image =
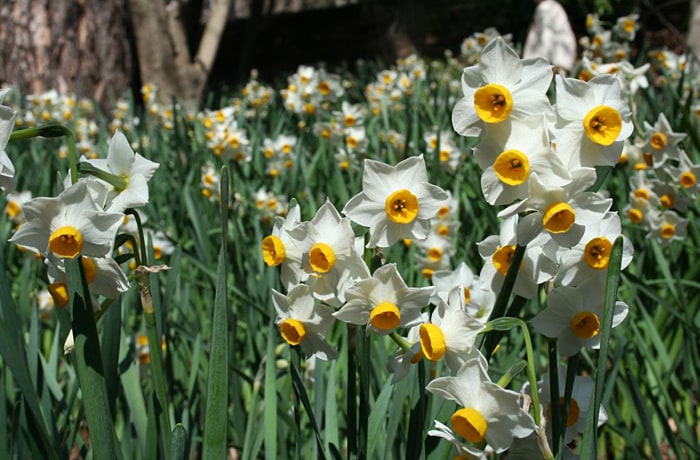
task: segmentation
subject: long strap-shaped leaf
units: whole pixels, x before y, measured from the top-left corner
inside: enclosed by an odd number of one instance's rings
[[[69,288],[73,316],[72,321],[75,348],[72,356],[77,372],[90,434],[90,442],[94,458],[116,459],[120,457],[120,453],[116,448],[116,437],[109,407],[97,329],[90,296],[79,258],[65,260],[66,275]]]
[[[203,456],[204,460],[226,458],[227,443],[226,438],[227,429],[228,393],[228,314],[227,289],[227,271],[228,197],[229,172],[227,168],[223,167],[221,173],[221,202],[222,240],[218,262],[216,288],[212,321],[212,334],[209,361],[209,369],[207,389],[206,414],[204,432]]]
[[[599,418],[599,409],[602,403],[608,351],[612,330],[612,326],[620,275],[622,254],[622,239],[620,235],[616,240],[613,246],[609,262],[606,283],[600,347],[597,366],[595,373],[595,391],[592,403],[589,407],[585,423],[585,427],[579,457],[583,460],[593,460],[597,458],[597,430]]]

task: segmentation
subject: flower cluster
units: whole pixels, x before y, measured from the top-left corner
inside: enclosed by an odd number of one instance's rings
[[[116,234],[125,219],[124,210],[144,206],[148,201],[149,195],[147,183],[159,165],[133,152],[126,138],[121,132],[117,132],[112,139],[106,159],[81,159],[81,168],[87,175],[72,184],[67,178],[64,189],[57,197],[38,197],[30,200],[28,196],[17,195],[15,201],[8,201],[8,214],[14,215],[19,226],[10,241],[39,255],[47,266],[50,293],[56,305],[62,308],[69,302],[64,260],[80,257],[92,298],[93,306],[96,310],[100,309],[99,297],[111,299],[128,289],[129,285],[126,276],[117,262],[112,258]]]

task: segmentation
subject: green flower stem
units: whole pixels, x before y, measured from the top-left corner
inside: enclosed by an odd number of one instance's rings
[[[517,245],[511,259],[509,267],[500,291],[497,296],[493,310],[489,319],[489,321],[503,317],[506,311],[506,307],[510,298],[525,251],[525,246]],[[489,361],[501,337],[494,334],[489,334],[486,338],[485,343],[484,355]]]
[[[24,140],[36,137],[54,138],[64,136],[68,138],[68,146],[71,181],[72,185],[78,181],[78,158],[75,143],[75,137],[71,129],[59,124],[49,124],[41,126],[14,131],[10,136],[9,142],[20,140]]]
[[[131,209],[127,209],[125,213],[133,215],[136,221],[139,237],[139,251],[134,246],[134,253],[137,261],[143,262],[135,269],[135,278],[138,289],[142,307],[144,311],[147,336],[149,344],[149,352],[151,359],[150,373],[152,377],[159,407],[157,407],[160,424],[161,436],[164,448],[170,448],[171,424],[168,412],[168,402],[163,371],[161,348],[161,338],[158,333],[151,289],[150,274],[147,268],[148,261],[142,224],[138,213]],[[140,258],[137,256],[140,251]]]
[[[561,414],[562,406],[553,402],[559,401],[559,397],[558,356],[556,343],[556,339],[548,339],[549,370],[550,399],[551,415],[552,439],[552,449],[555,453],[559,451],[559,445],[561,437],[561,422],[562,416]]]
[[[537,425],[536,434],[538,445],[543,458],[549,460],[554,458],[547,441],[545,431],[541,424],[541,412],[535,369],[535,365],[533,349],[530,334],[526,323],[520,319],[503,317],[487,322],[485,327],[482,333],[493,331],[504,331],[509,330],[515,327],[520,327],[523,333],[525,344],[527,359],[527,367],[528,379],[531,389],[532,409],[532,413],[535,424]]]
[[[403,352],[407,352],[411,349],[411,344],[410,344],[394,330],[390,332],[389,337],[401,348]]]
[[[128,185],[128,181],[125,177],[107,172],[101,169],[97,168],[91,164],[86,162],[80,162],[78,168],[80,173],[96,177],[112,185],[118,191],[124,190]]]

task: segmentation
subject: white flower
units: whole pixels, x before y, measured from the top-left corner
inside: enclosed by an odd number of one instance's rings
[[[504,280],[509,268],[516,249],[516,228],[518,224],[518,215],[516,214],[504,220],[501,224],[499,235],[492,235],[477,244],[479,253],[484,260],[484,264],[479,275],[480,281],[490,285],[490,290],[494,292],[500,292]],[[535,239],[526,247],[524,256],[517,274],[513,291],[516,294],[529,299],[537,297],[538,285],[552,278],[556,271],[555,263],[543,255],[540,239]]]
[[[509,119],[520,120],[532,115],[545,113],[552,110],[546,95],[552,78],[552,67],[542,58],[521,60],[518,55],[502,38],[498,37],[487,44],[482,51],[478,64],[464,69],[462,77],[462,86],[463,96],[454,107],[452,115],[452,123],[455,131],[464,136],[479,136],[483,128],[490,124],[497,124]]]
[[[126,209],[143,206],[148,203],[149,197],[148,182],[159,165],[134,152],[125,136],[121,132],[116,131],[110,143],[107,159],[83,160],[97,168],[121,178],[125,183],[124,187],[115,187],[109,192],[107,210],[109,212],[122,212]]]
[[[422,322],[421,309],[428,306],[434,287],[412,288],[407,286],[397,269],[396,264],[388,264],[376,269],[371,278],[359,281],[345,292],[347,303],[333,314],[337,319],[357,325],[367,325],[367,332],[373,332],[386,335],[398,327],[412,327]]]
[[[286,217],[276,216],[273,228],[271,234],[264,238],[261,245],[263,260],[269,266],[281,266],[280,280],[287,290],[299,283],[305,281],[309,275],[301,270],[302,253],[288,234],[288,230],[300,223],[300,206],[297,205],[289,209],[288,213]]]
[[[429,431],[428,435],[442,438],[450,442],[453,447],[453,458],[469,460],[486,460],[486,456],[483,451],[482,451],[459,440],[455,433],[450,428],[439,421],[435,420],[435,428]]]
[[[586,82],[571,78],[564,78],[557,74],[556,81],[556,95],[557,99],[556,110],[558,118],[556,129],[556,151],[565,164],[570,168],[574,168],[618,164],[624,144],[624,140],[633,133],[630,110],[622,94],[620,81],[614,75],[599,75]]]
[[[430,382],[425,389],[447,400],[456,401],[460,408],[451,417],[452,429],[468,441],[476,444],[485,440],[496,453],[501,453],[510,447],[514,438],[524,438],[535,430],[536,426],[533,420],[520,406],[518,393],[504,389],[491,381],[487,373],[486,360],[480,355],[465,362],[454,377],[441,377]]]
[[[672,159],[680,161],[680,148],[679,143],[686,137],[687,133],[678,133],[674,132],[664,114],[660,113],[657,122],[653,125],[644,120],[645,137],[644,152],[651,154],[654,167],[659,167],[668,160]]]
[[[579,352],[581,348],[586,347],[598,349],[600,345],[604,303],[604,279],[597,277],[586,280],[576,287],[561,286],[552,290],[547,297],[547,307],[530,321],[534,328],[547,337],[557,339],[558,352],[563,356],[571,356]],[[626,318],[628,311],[628,305],[621,301],[617,301],[614,308],[612,326],[616,327]]]
[[[23,205],[26,221],[13,236],[10,241],[44,255],[51,251],[58,257],[73,258],[80,254],[92,257],[104,257],[111,254],[116,233],[123,219],[123,213],[104,213],[101,206],[96,203],[89,188],[89,182],[80,181],[63,191],[59,196],[51,198],[43,197],[36,198]]]
[[[309,286],[299,284],[290,289],[288,295],[284,295],[274,290],[272,292],[273,303],[278,316],[276,322],[279,327],[282,338],[289,344],[293,346],[300,345],[308,359],[313,356],[324,360],[335,359],[338,354],[337,350],[325,341],[325,337],[333,323],[332,309],[316,302]]]
[[[345,301],[344,295],[345,289],[357,280],[369,277],[369,270],[361,256],[361,245],[359,252],[357,242],[362,240],[361,236],[356,240],[349,219],[342,217],[328,198],[311,221],[301,223],[288,230],[288,234],[302,255],[300,279],[305,279],[306,283],[312,287],[315,297],[338,307]],[[294,264],[289,266],[294,269]]]
[[[423,155],[408,158],[393,166],[374,160],[365,160],[363,178],[363,191],[351,198],[345,206],[343,213],[356,223],[370,229],[370,238],[367,247],[387,247],[401,239],[422,239],[427,238],[430,220],[450,196],[439,187],[429,183]]]
[[[597,193],[585,191],[595,182],[596,174],[593,168],[581,168],[572,173],[573,179],[568,184],[561,186],[548,184],[541,180],[537,174],[533,173],[528,185],[528,197],[524,200],[509,207],[499,213],[499,217],[511,216],[515,213],[527,212],[518,225],[517,232],[519,244],[524,245],[529,243],[544,232],[561,246],[570,247],[578,243],[582,236],[586,226],[600,221],[603,214],[609,210],[612,205],[612,199],[604,197]]]
[[[450,292],[448,302],[443,302],[433,311],[430,322],[426,322],[419,327],[421,347],[424,356],[431,361],[437,361],[444,357],[447,365],[453,372],[457,372],[465,361],[474,356],[475,351],[473,346],[477,336],[484,328],[483,324],[470,316],[464,309],[464,291],[461,286],[457,286]]]
[[[520,122],[504,123],[497,128],[489,130],[488,135],[474,148],[474,154],[480,166],[484,171],[481,177],[481,185],[486,201],[492,205],[505,205],[528,197],[528,184],[531,173],[535,173],[548,183],[562,186],[571,180],[568,170],[551,148],[543,116],[535,116]]]
[[[574,379],[571,398],[568,410],[567,409],[566,430],[564,440],[564,444],[569,444],[576,438],[579,433],[583,433],[587,414],[590,405],[593,401],[593,397],[595,389],[595,382],[591,377],[585,376],[576,376]],[[551,438],[552,408],[552,404],[551,389],[549,381],[545,382],[540,381],[538,384],[540,396],[540,402],[549,421],[547,424],[547,431]],[[558,390],[560,402],[563,406],[567,368],[558,363],[559,368],[558,373]],[[607,421],[607,414],[602,404],[599,409],[598,425],[599,427]]]
[[[8,192],[14,191],[14,182],[15,168],[5,151],[5,149],[15,124],[16,113],[9,107],[1,105],[0,106],[0,188]],[[10,88],[0,89],[0,104],[2,103],[11,90]]]
[[[567,286],[576,286],[588,278],[603,276],[607,273],[612,247],[617,237],[622,236],[623,240],[623,249],[621,269],[626,268],[632,260],[634,249],[630,240],[625,236],[621,234],[621,223],[617,212],[606,212],[598,222],[592,222],[586,226],[581,241],[571,248],[565,248],[558,245],[553,240],[545,245],[544,250],[546,255],[557,262],[559,267],[553,282]]]

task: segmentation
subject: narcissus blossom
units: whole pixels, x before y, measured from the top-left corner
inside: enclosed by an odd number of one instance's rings
[[[450,418],[452,430],[471,443],[480,443],[484,440],[498,454],[510,448],[514,438],[524,438],[535,430],[536,426],[533,420],[520,406],[519,401],[520,395],[513,391],[504,389],[490,380],[485,359],[480,355],[465,362],[455,376],[436,378],[425,387],[430,392],[445,399],[455,401],[459,407]]]
[[[370,237],[367,247],[387,247],[402,239],[425,239],[428,235],[430,219],[436,215],[441,207],[449,198],[449,194],[439,187],[428,183],[427,172],[423,155],[408,158],[393,166],[374,160],[366,159],[364,164],[363,183],[363,190],[348,201],[342,212],[352,220],[365,227],[369,227]]]
[[[337,350],[326,341],[325,337],[333,323],[332,309],[316,301],[309,286],[301,284],[292,287],[287,296],[275,290],[272,290],[272,300],[278,316],[276,321],[283,339],[292,346],[300,345],[308,359],[313,356],[323,360],[334,359],[338,356]]]
[[[79,181],[56,197],[40,197],[27,202],[23,207],[26,221],[13,236],[10,241],[44,255],[50,252],[60,258],[72,258],[82,255],[92,257],[105,257],[111,255],[116,232],[123,219],[123,213],[105,212],[96,201],[90,189],[89,181]]]
[[[550,338],[557,338],[557,345],[559,353],[563,356],[571,356],[579,352],[581,348],[588,347],[596,349],[600,347],[601,334],[603,323],[604,280],[597,277],[587,280],[575,287],[560,286],[552,290],[547,297],[547,307],[529,321],[537,331]],[[621,301],[617,301],[614,307],[612,327],[616,327],[626,318],[628,311],[628,305]]]
[[[556,151],[565,164],[570,168],[589,167],[603,165],[613,166],[619,162],[625,140],[633,133],[633,127],[629,106],[623,97],[619,80],[614,75],[599,75],[586,82],[572,78],[565,78],[558,75],[556,79],[557,114],[556,133]]]
[[[345,291],[346,304],[332,315],[339,320],[358,325],[366,325],[368,333],[373,332],[380,334],[387,334],[399,327],[412,327],[422,322],[421,309],[427,306],[434,291],[433,287],[414,288],[408,287],[398,271],[396,264],[387,264],[375,270],[371,277],[359,281]]]
[[[10,88],[0,90],[0,189],[4,189],[7,193],[14,191],[14,181],[15,169],[13,164],[5,151],[5,149],[15,124],[16,113],[9,107],[1,105],[5,98],[11,90]]]
[[[118,177],[121,183],[117,185],[113,184],[108,196],[107,211],[112,212],[122,212],[126,209],[143,206],[148,203],[149,195],[148,182],[158,167],[158,163],[153,162],[134,152],[124,134],[117,130],[110,143],[107,159],[84,160],[96,168]]]
[[[481,53],[479,63],[464,69],[462,77],[462,86],[463,96],[454,107],[452,115],[452,123],[455,131],[464,136],[479,136],[485,127],[501,123],[507,120],[521,120],[535,114],[542,114],[552,110],[546,94],[552,79],[552,66],[541,58],[521,60],[519,55],[499,37],[486,44]]]

